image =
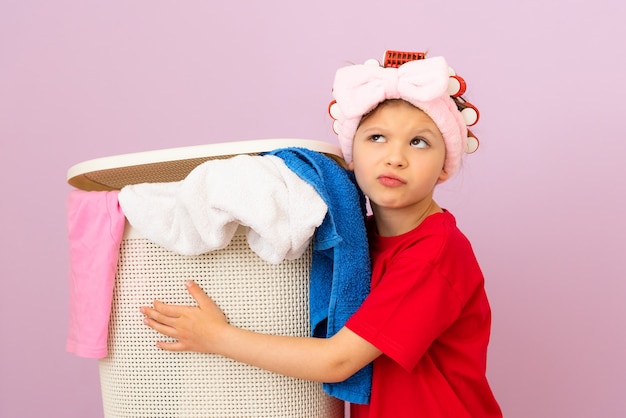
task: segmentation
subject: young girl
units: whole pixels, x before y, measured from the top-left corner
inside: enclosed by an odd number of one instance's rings
[[[326,382],[341,382],[373,361],[372,393],[369,405],[351,404],[351,417],[502,417],[501,412],[489,386],[485,375],[491,316],[482,274],[469,242],[457,227],[453,216],[432,199],[435,186],[451,177],[458,168],[463,151],[476,149],[475,138],[468,136],[467,124],[473,124],[477,118],[475,108],[460,98],[466,83],[456,75],[451,76],[446,62],[442,57],[426,58],[421,54],[409,54],[409,62],[383,67],[377,64],[353,65],[337,71],[333,92],[335,99],[330,109],[348,167],[354,172],[358,184],[369,200],[372,213],[367,225],[372,263],[371,293],[359,309],[339,332],[327,339],[263,335],[231,326],[221,311],[196,283],[187,282],[188,290],[197,303],[197,307],[172,306],[155,301],[154,308],[142,307],[147,325],[177,341],[157,344],[164,350],[215,353],[278,373],[304,379]]]

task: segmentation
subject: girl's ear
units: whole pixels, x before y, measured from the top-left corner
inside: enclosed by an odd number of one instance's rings
[[[444,182],[450,177],[448,173],[443,169],[442,169],[440,174],[438,178],[437,184],[443,183]]]

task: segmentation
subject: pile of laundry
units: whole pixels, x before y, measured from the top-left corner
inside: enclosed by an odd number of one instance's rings
[[[126,221],[143,237],[175,253],[192,256],[227,247],[237,230],[244,229],[250,249],[264,260],[273,264],[300,257],[313,241],[313,252],[310,276],[310,303],[312,336],[329,337],[335,334],[362,303],[369,291],[370,265],[365,228],[365,200],[355,183],[354,176],[330,158],[318,152],[302,148],[284,148],[261,155],[239,155],[231,158],[210,160],[198,166],[182,181],[163,183],[144,183],[125,186],[120,191],[104,192],[71,191],[68,200],[68,226],[70,250],[70,321],[67,351],[82,357],[101,358],[107,355],[108,325],[119,250]],[[368,366],[343,383],[323,385],[329,394],[348,401],[362,402],[369,397],[372,369]]]

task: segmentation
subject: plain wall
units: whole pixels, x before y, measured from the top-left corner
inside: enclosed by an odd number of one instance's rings
[[[67,168],[77,163],[100,157],[158,149],[259,138],[306,138],[335,142],[327,110],[335,70],[348,63],[381,57],[386,49],[428,50],[431,55],[444,55],[468,84],[467,98],[479,108],[482,116],[474,131],[482,141],[478,152],[466,158],[461,174],[437,191],[438,202],[452,211],[474,245],[486,275],[494,319],[487,374],[507,418],[626,417],[626,284],[624,235],[626,227],[624,103],[626,65],[624,55],[626,5],[622,0],[509,2],[498,0],[473,2],[320,0],[303,3],[295,1],[138,1],[0,0],[0,125],[3,246],[0,267],[0,418],[46,417],[81,418],[102,416],[97,362],[65,353],[68,312],[68,260],[65,212]]]

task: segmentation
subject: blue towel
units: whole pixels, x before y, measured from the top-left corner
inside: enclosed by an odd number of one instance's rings
[[[317,228],[313,243],[312,264],[310,274],[310,317],[314,337],[330,337],[340,330],[353,313],[358,309],[369,292],[371,276],[371,267],[365,225],[365,198],[357,186],[353,173],[343,168],[330,158],[318,152],[302,148],[291,147],[275,150],[268,153],[282,158],[288,167],[304,180],[313,186],[328,206],[328,211],[321,225]],[[365,404],[369,402],[371,387],[372,365],[369,364],[346,380],[338,383],[323,383],[324,390],[330,395],[349,402]]]

